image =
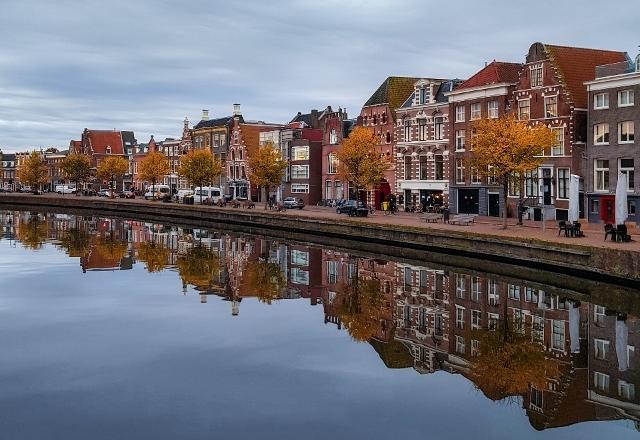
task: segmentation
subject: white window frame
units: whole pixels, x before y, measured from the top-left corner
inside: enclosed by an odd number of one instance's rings
[[[595,110],[608,109],[609,107],[609,93],[607,92],[602,92],[600,93],[594,94],[593,101],[593,109]]]
[[[599,123],[593,125],[593,139],[594,145],[608,145],[610,140],[610,129],[608,123]]]
[[[543,87],[544,81],[544,75],[543,64],[538,64],[530,66],[530,84],[531,88],[536,88]]]
[[[329,143],[334,145],[338,143],[337,138],[337,133],[335,128],[332,128],[330,132],[329,141]]]
[[[618,144],[633,144],[635,137],[634,133],[635,129],[634,125],[634,121],[623,121],[618,123]],[[624,136],[622,135],[624,131]]]
[[[463,337],[458,335],[456,335],[456,352],[459,354],[465,354],[466,350],[465,341]]]
[[[604,339],[594,338],[594,359],[602,360],[606,360],[609,352],[610,342]]]
[[[465,182],[465,168],[464,161],[461,159],[457,159],[456,162],[456,183],[459,184],[464,184]]]
[[[495,119],[499,117],[498,101],[497,100],[494,100],[487,102],[487,117],[493,119]]]
[[[309,146],[295,146],[293,147],[292,148],[292,160],[297,161],[304,161],[309,160]]]
[[[477,103],[472,103],[470,106],[470,119],[471,121],[478,120],[482,118],[481,112],[482,108],[482,106],[480,102],[475,102]]]
[[[519,99],[518,102],[518,120],[522,121],[526,121],[530,120],[531,113],[530,104],[530,100],[531,99],[528,98],[524,99]],[[523,110],[526,109],[526,118],[523,117]],[[526,106],[521,104],[523,104],[526,103]]]
[[[471,310],[471,328],[472,330],[476,330],[481,328],[481,320],[482,312],[479,310]]]
[[[555,350],[561,351],[565,352],[565,322],[562,320],[551,320],[551,348]]]
[[[624,107],[633,106],[634,104],[634,90],[632,89],[626,89],[628,90],[624,90],[618,91],[618,107]],[[623,99],[624,96],[626,96],[626,100]]]
[[[556,118],[558,117],[558,95],[550,95],[548,96],[544,96],[544,114],[545,119]],[[550,104],[555,111],[551,112],[548,111]],[[553,103],[550,101],[554,101]]]
[[[606,393],[608,393],[609,389],[609,384],[610,376],[606,374],[599,372],[595,371],[594,374],[594,388],[599,391]]]
[[[558,168],[556,175],[557,182],[556,186],[557,190],[557,199],[567,200],[569,197],[570,175],[570,168]],[[561,191],[564,187],[564,196],[561,195]],[[566,174],[564,178],[561,179],[561,174]],[[561,186],[561,181],[563,183]]]
[[[465,106],[463,105],[457,105],[456,108],[456,115],[455,122],[465,122]]]
[[[555,127],[551,129],[555,137],[555,144],[551,148],[551,156],[565,156],[565,143],[564,145],[565,138],[564,131],[564,127]]]
[[[336,174],[338,169],[339,161],[336,153],[333,152],[328,154],[327,159],[328,157],[328,174]]]
[[[519,301],[520,299],[521,289],[520,285],[508,284],[508,298],[515,301]]]
[[[456,151],[465,151],[466,132],[465,129],[459,129],[455,131],[456,143],[455,145]]]
[[[291,186],[291,193],[309,194],[309,184],[304,184],[292,183]]]
[[[598,305],[594,305],[594,323],[599,326],[604,326],[605,322],[606,313],[606,309],[604,306]]]
[[[299,267],[292,267],[290,273],[290,281],[295,284],[309,285],[309,271]]]
[[[631,157],[624,157],[618,159],[618,168],[619,172],[627,175],[627,180],[628,184],[627,189],[628,192],[633,192],[635,188],[635,167],[636,163],[635,162],[635,158]],[[629,160],[633,161],[633,165],[629,167],[627,166],[623,166],[622,163],[623,160]]]
[[[459,329],[463,330],[465,327],[465,308],[461,306],[457,305],[456,306],[456,327]]]
[[[291,165],[291,178],[294,179],[303,179],[301,180],[309,179],[309,165]]]
[[[626,400],[631,401],[635,400],[635,386],[633,383],[629,383],[623,380],[618,380],[618,396]]]
[[[608,192],[610,185],[610,177],[609,175],[610,171],[609,164],[609,159],[595,159],[593,163],[594,165],[594,191],[599,192]],[[602,174],[601,179],[599,179],[599,174]],[[600,182],[603,185],[599,185]],[[598,164],[601,162],[603,164]],[[605,165],[605,161],[606,163],[606,168]]]

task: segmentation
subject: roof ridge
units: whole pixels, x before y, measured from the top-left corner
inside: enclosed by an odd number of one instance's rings
[[[624,53],[625,51],[606,49],[593,48],[576,46],[561,45],[553,44],[542,43],[545,48],[548,47],[552,47],[568,49],[586,50],[591,51],[605,52],[620,53]]]

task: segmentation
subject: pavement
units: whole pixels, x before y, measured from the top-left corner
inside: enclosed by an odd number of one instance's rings
[[[344,214],[337,214],[335,208],[312,206],[306,206],[303,210],[293,209],[278,213],[273,211],[273,215],[299,216],[309,218],[346,220],[378,225],[390,225],[415,227],[427,230],[447,230],[507,237],[513,238],[534,239],[556,244],[566,244],[580,246],[592,246],[602,248],[621,249],[640,252],[640,229],[631,224],[629,231],[633,241],[628,243],[619,243],[604,239],[604,224],[589,223],[584,219],[580,220],[585,237],[565,237],[563,233],[558,236],[558,225],[557,221],[548,220],[544,222],[525,220],[523,225],[516,225],[516,219],[508,219],[508,229],[502,229],[502,219],[493,217],[477,217],[475,221],[467,226],[438,223],[427,223],[421,219],[421,214],[400,212],[396,214],[386,214],[380,210],[366,217],[349,217]],[[140,197],[134,200],[122,199],[117,199],[118,202],[137,204],[162,203],[157,201],[146,201]],[[47,194],[48,197],[70,197],[95,200],[95,197],[80,197],[67,195]],[[210,209],[237,210],[246,210],[246,208],[233,208],[229,206],[223,208],[215,207],[206,207]],[[256,203],[255,212],[264,212],[264,204]],[[28,197],[41,197],[37,196],[24,195]]]

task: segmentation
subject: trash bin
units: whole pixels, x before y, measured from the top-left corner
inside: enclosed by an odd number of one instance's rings
[[[443,218],[443,222],[446,223],[450,222],[449,221],[450,215],[449,209],[445,208],[443,209],[442,210]]]
[[[183,197],[183,202],[184,204],[193,205],[194,203],[194,198],[192,195],[188,195]]]
[[[389,202],[385,202],[387,201],[381,203],[383,212],[384,211],[388,211],[389,207]]]

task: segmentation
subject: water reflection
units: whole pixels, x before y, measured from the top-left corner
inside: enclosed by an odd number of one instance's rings
[[[639,320],[625,310],[617,310],[579,300],[572,292],[558,293],[557,289],[520,280],[453,268],[443,269],[377,259],[357,258],[349,253],[249,236],[125,220],[55,214],[4,212],[2,216],[2,239],[14,241],[28,249],[39,250],[48,241],[79,261],[82,272],[131,270],[137,263],[143,265],[150,274],[173,269],[181,281],[183,294],[196,293],[205,304],[211,296],[229,302],[231,315],[239,315],[243,298],[253,297],[266,304],[288,299],[306,298],[311,305],[322,305],[325,324],[348,332],[354,341],[371,344],[388,368],[412,368],[422,375],[442,371],[467,377],[489,400],[505,400],[521,406],[533,427],[538,430],[566,426],[585,421],[626,419],[638,424],[640,420],[640,400],[634,389],[638,383],[636,346],[640,349]]]

